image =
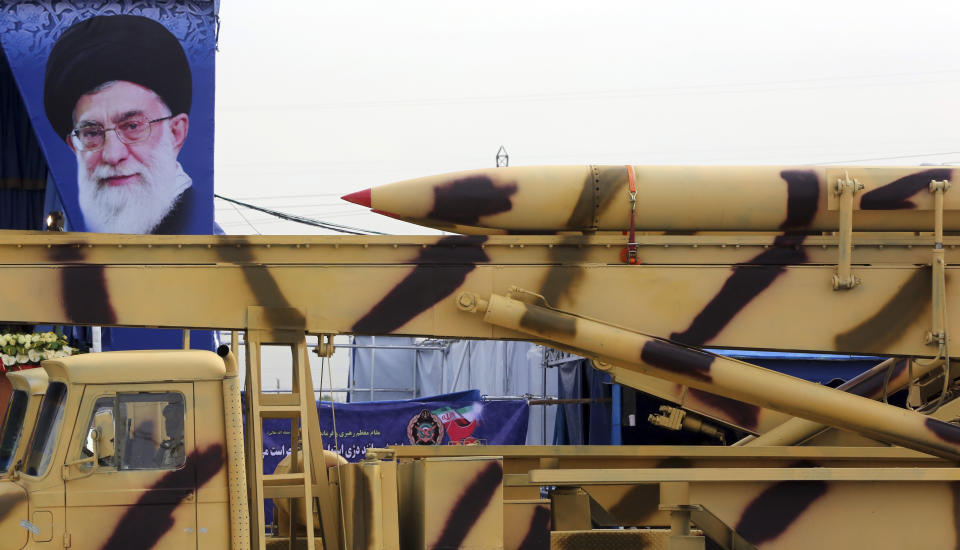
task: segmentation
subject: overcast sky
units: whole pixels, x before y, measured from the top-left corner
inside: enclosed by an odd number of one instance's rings
[[[433,231],[378,216],[337,198],[346,193],[402,179],[464,169],[493,167],[498,146],[506,146],[512,165],[565,164],[881,164],[960,163],[960,3],[955,0],[898,2],[661,1],[657,2],[473,1],[398,1],[223,0],[217,61],[216,190],[219,194],[298,215],[399,234],[429,233]],[[328,234],[233,206],[217,200],[215,217],[228,234]]]

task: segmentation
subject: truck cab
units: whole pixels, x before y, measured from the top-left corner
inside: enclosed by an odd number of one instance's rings
[[[225,374],[224,362],[213,353],[201,351],[140,351],[100,353],[45,361],[42,365],[50,379],[22,463],[14,475],[0,482],[0,507],[7,503],[7,514],[0,518],[0,531],[19,534],[0,541],[0,548],[64,548],[78,549],[163,548],[177,549],[227,547],[230,541],[227,482],[224,447],[225,431],[222,382]]]
[[[12,391],[0,432],[0,475],[8,475],[22,461],[28,440],[32,431],[39,407],[46,390],[48,378],[42,367],[19,371],[10,371],[6,375],[12,386]]]

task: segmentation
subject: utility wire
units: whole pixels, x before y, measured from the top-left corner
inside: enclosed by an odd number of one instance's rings
[[[910,158],[914,158],[938,156],[942,156],[960,154],[960,151],[948,151],[950,152],[916,154],[867,158],[848,160],[831,161],[827,162],[810,163],[810,165],[843,164],[848,163],[865,162],[883,160],[894,160]]]
[[[262,234],[247,218],[240,209],[237,204],[231,204],[232,207],[249,227],[253,229],[258,235]]]
[[[265,213],[285,220],[330,230],[342,233],[357,235],[385,235],[385,233],[326,222],[301,216],[293,215],[262,207],[214,194],[215,197],[228,202]]]

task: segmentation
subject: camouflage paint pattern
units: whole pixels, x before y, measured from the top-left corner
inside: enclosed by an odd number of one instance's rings
[[[947,168],[833,166],[813,167],[743,166],[532,166],[474,170],[424,177],[379,186],[343,198],[383,213],[428,226],[456,225],[521,233],[568,231],[620,231],[629,229],[631,214],[626,171],[634,170],[637,192],[634,225],[640,231],[834,231],[838,225],[838,202],[832,193],[834,181],[849,176],[865,186],[854,198],[854,229],[860,231],[913,231],[929,229],[933,198],[926,190],[931,180],[950,180],[954,170]],[[960,230],[960,197],[945,195],[945,222],[947,230]],[[812,210],[815,214],[809,222],[792,223],[807,216],[802,210]]]
[[[931,240],[922,236],[871,236],[854,249],[855,272],[865,283],[849,292],[836,292],[830,287],[837,242],[835,237],[807,236],[800,242],[772,236],[647,236],[641,246],[642,266],[625,266],[618,260],[623,236],[303,237],[186,237],[37,234],[2,232],[0,236],[0,286],[23,290],[5,297],[5,316],[10,322],[75,324],[111,322],[127,326],[214,327],[244,329],[248,307],[287,308],[302,318],[309,332],[400,334],[485,338],[524,338],[519,333],[494,329],[457,311],[454,296],[465,289],[504,294],[514,285],[542,294],[552,306],[657,336],[717,347],[927,356],[937,351],[922,341],[930,326],[930,269],[912,265],[929,261]],[[66,294],[50,293],[67,281],[86,281],[97,272],[99,314],[91,314],[83,304],[90,296],[79,289]],[[952,267],[947,268],[948,316],[958,317],[950,306],[960,297],[960,288],[952,284]],[[957,237],[945,237],[947,262],[955,261]],[[63,261],[63,249],[73,250],[69,263]],[[960,327],[960,318],[947,325]]]
[[[470,548],[495,550],[503,547],[503,465],[499,457],[485,456],[466,456],[466,457],[426,458],[398,464],[398,471],[401,544],[403,548],[417,550],[463,548]]]
[[[539,293],[551,306],[651,335],[698,345],[771,349],[929,356],[936,352],[921,342],[930,325],[929,268],[932,237],[898,232],[931,230],[933,196],[923,191],[929,180],[951,178],[951,169],[827,167],[711,168],[637,167],[638,199],[636,222],[642,232],[637,239],[643,266],[624,266],[618,257],[626,238],[614,233],[629,226],[625,166],[482,171],[419,181],[401,193],[411,208],[380,205],[380,187],[370,192],[370,207],[482,234],[464,237],[199,237],[0,233],[0,288],[18,290],[4,293],[4,315],[8,322],[145,326],[247,328],[249,306],[289,312],[265,323],[288,323],[290,311],[309,332],[420,334],[440,336],[526,338],[521,330],[550,329],[550,337],[577,337],[580,323],[534,314],[508,331],[459,312],[455,298],[465,291],[505,295],[513,285]],[[729,525],[740,525],[765,547],[798,543],[791,533],[810,530],[871,491],[851,484],[829,483],[825,490],[760,483],[735,485],[709,494]],[[656,343],[631,358],[684,377],[688,398],[743,425],[760,424],[767,408],[750,409],[714,396],[717,387],[728,382],[705,353]],[[854,199],[854,220],[855,234],[852,261],[864,284],[848,292],[833,292],[829,285],[839,246],[838,237],[811,233],[837,230],[837,201],[829,186],[847,173],[866,186]],[[225,473],[208,465],[224,436],[202,437],[199,425],[190,462],[197,488],[195,522],[227,525]],[[133,530],[165,545],[189,501],[172,496],[163,504],[173,511],[146,520],[134,512],[101,522],[119,527],[83,538],[104,547],[129,541]],[[489,470],[464,487],[463,499],[443,505],[445,522],[424,539],[457,545],[471,537],[473,509],[500,481]],[[33,506],[51,512],[54,540],[64,535],[63,482],[48,474],[42,479],[25,479]],[[960,445],[954,426],[927,420],[909,428],[934,453]],[[899,484],[956,516],[954,486]],[[798,501],[779,518],[754,519],[783,493]],[[945,521],[922,542],[956,544],[956,522]],[[960,198],[945,194],[947,231],[960,229]],[[162,476],[134,484],[160,489],[179,482]],[[944,238],[947,264],[955,263],[958,237]],[[947,267],[947,305],[957,299]],[[66,461],[64,439],[52,464]],[[885,517],[896,518],[897,507],[885,506]],[[551,234],[578,230],[592,235]],[[72,391],[67,406],[80,404]],[[205,535],[221,536],[219,527]]]
[[[63,424],[55,440],[50,465],[40,477],[20,474],[16,480],[0,480],[0,493],[16,488],[30,495],[31,518],[47,518],[47,524],[37,524],[40,535],[30,534],[30,547],[48,547],[50,539],[58,545],[69,537],[71,548],[81,549],[226,547],[230,540],[226,474],[224,470],[224,418],[220,380],[223,374],[222,362],[209,352],[182,352],[169,352],[96,354],[48,361],[43,364],[52,380],[67,383]],[[186,420],[184,434],[185,465],[175,470],[124,470],[119,472],[114,468],[100,468],[85,477],[67,463],[83,458],[81,451],[95,399],[123,392],[179,392],[185,396]],[[23,526],[7,529],[0,523],[0,531],[9,536],[28,532]],[[175,381],[192,373],[195,381]],[[72,478],[66,482],[61,475],[62,467]],[[142,368],[131,369],[131,362]]]
[[[933,419],[912,411],[901,409],[748,364],[598,322],[575,317],[565,313],[495,295],[486,301],[462,295],[457,300],[462,304],[473,302],[473,306],[463,309],[480,314],[487,322],[559,344],[599,359],[610,359],[628,369],[637,370],[698,389],[740,401],[744,401],[836,427],[848,429],[879,439],[953,460],[960,459],[960,426]],[[617,367],[609,370],[616,379]],[[532,325],[529,319],[536,319],[540,324]]]

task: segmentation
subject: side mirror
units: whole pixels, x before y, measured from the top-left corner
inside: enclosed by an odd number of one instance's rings
[[[97,471],[99,463],[99,451],[101,436],[101,431],[100,427],[90,429],[88,436],[93,443],[92,456],[74,461],[67,462],[62,469],[62,477],[64,481],[68,481],[80,479],[87,477],[93,474]]]

